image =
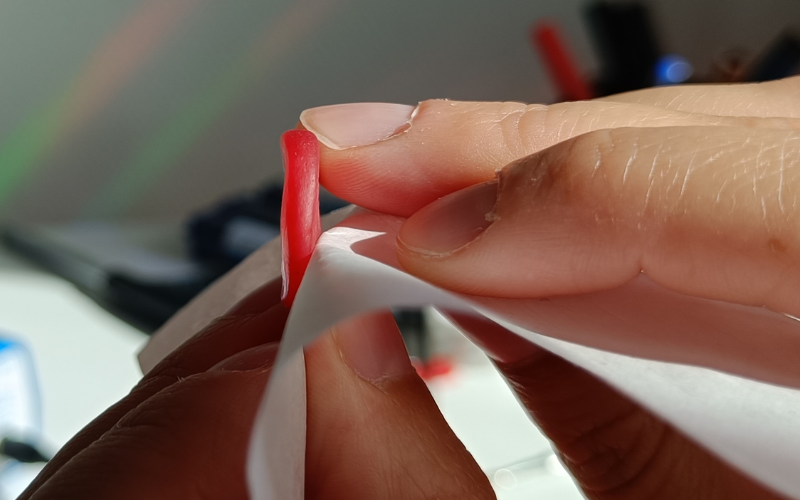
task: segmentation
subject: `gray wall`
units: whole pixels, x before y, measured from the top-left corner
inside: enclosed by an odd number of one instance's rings
[[[493,99],[550,102],[555,97],[527,40],[525,31],[534,20],[550,16],[561,23],[580,62],[590,72],[596,68],[580,14],[581,1],[417,0],[394,2],[371,0],[285,0],[228,2],[221,0],[4,0],[0,10],[0,220],[55,222],[81,218],[176,219],[225,195],[250,189],[281,175],[276,141],[282,131],[293,126],[302,108],[346,101],[387,101],[412,103],[426,98]],[[734,46],[757,52],[780,30],[800,21],[800,2],[793,0],[649,0],[666,49],[687,55],[699,70],[707,69],[713,57]]]

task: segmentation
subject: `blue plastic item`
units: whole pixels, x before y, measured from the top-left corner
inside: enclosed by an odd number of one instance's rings
[[[20,342],[0,336],[0,438],[9,437],[27,439],[36,438],[40,435],[42,424],[42,416],[40,394],[33,359],[28,349]]]

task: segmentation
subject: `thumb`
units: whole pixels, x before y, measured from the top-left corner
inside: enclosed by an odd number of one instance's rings
[[[308,400],[308,429],[306,498],[343,499],[465,499],[493,499],[494,495],[487,479],[474,460],[446,423],[426,387],[411,365],[400,333],[390,313],[364,315],[341,323],[328,334],[306,349]]]
[[[562,143],[510,165],[500,173],[498,180],[470,188],[436,201],[409,218],[399,232],[398,257],[404,268],[427,280],[464,293],[493,296],[527,298],[590,292],[619,286],[644,271],[652,281],[680,293],[748,305],[765,306],[776,311],[798,315],[800,300],[800,242],[796,229],[800,221],[796,203],[800,196],[800,134],[794,131],[724,127],[677,127],[671,128],[618,129],[593,132]]]

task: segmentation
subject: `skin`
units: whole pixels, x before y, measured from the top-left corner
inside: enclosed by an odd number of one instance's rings
[[[794,130],[800,128],[800,119],[772,115],[758,116],[728,116],[708,115],[701,112],[671,110],[648,105],[602,101],[562,103],[549,106],[508,102],[465,102],[433,100],[420,103],[408,129],[397,135],[369,146],[341,149],[322,148],[321,181],[329,191],[347,200],[379,212],[408,216],[442,196],[478,183],[492,180],[498,171],[515,161],[586,133],[599,130],[630,127],[643,128],[685,126],[719,126]]]
[[[603,289],[619,284],[644,271],[661,284],[681,292],[796,313],[798,285],[795,199],[800,188],[797,166],[800,81],[792,80],[755,86],[654,89],[598,101],[545,107],[508,103],[457,103],[433,100],[421,104],[408,130],[375,144],[340,150],[322,147],[322,180],[328,189],[354,203],[388,213],[409,216],[399,236],[398,257],[409,272],[454,290],[502,296],[535,297]],[[244,479],[246,443],[260,393],[269,375],[286,313],[278,301],[279,284],[273,283],[251,296],[164,361],[127,396],[77,435],[45,469],[21,498],[247,498]],[[344,353],[342,339],[349,335],[399,335],[389,315],[379,314],[343,323],[307,351],[308,409],[307,498],[494,498],[486,478],[443,420],[424,385],[409,366],[378,382],[362,377]],[[724,499],[781,498],[737,472],[590,374],[487,323],[457,316],[452,318],[490,354],[589,499]],[[480,192],[482,230],[454,239],[440,238],[429,228],[461,221],[447,206]],[[261,358],[247,370],[229,371],[212,368],[222,362],[234,365],[255,348]]]

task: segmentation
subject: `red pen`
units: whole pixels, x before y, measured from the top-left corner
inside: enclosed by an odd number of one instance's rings
[[[282,301],[287,307],[291,307],[321,231],[319,203],[319,171],[320,153],[319,144],[315,135],[307,130],[291,130],[284,133],[281,138],[284,169],[284,182],[281,213],[282,261]]]
[[[560,35],[557,27],[554,23],[547,21],[542,21],[530,27],[530,43],[538,51],[549,74],[559,94],[558,98],[565,101],[573,101],[590,99],[593,97],[591,88],[578,70],[578,66],[568,50]]]

